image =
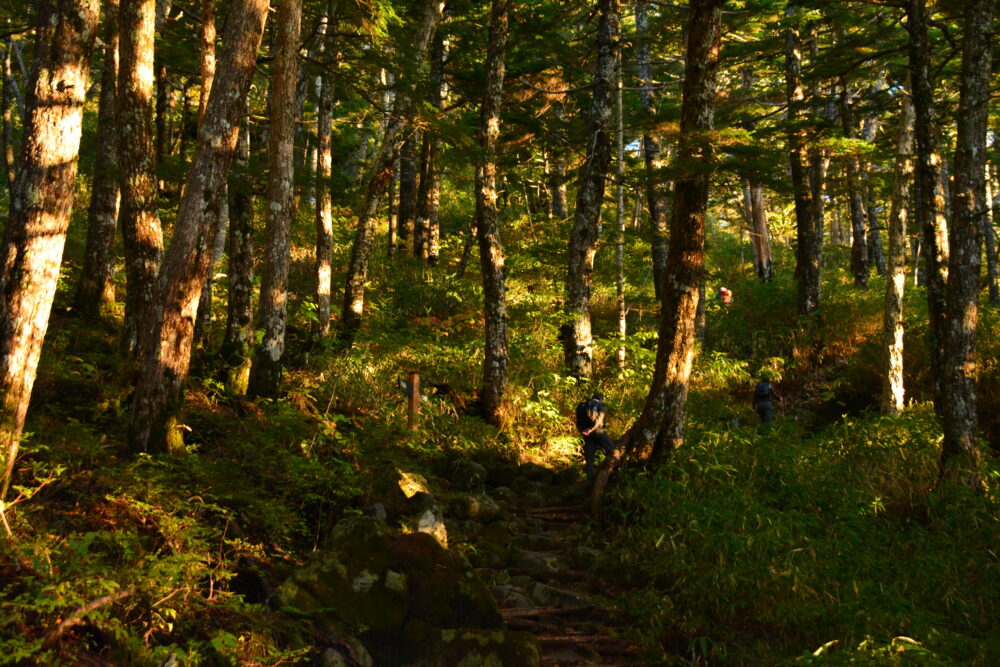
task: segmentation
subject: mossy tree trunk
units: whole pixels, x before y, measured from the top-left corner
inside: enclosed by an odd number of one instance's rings
[[[75,307],[84,317],[93,320],[112,316],[115,304],[115,286],[113,280],[116,260],[115,251],[119,205],[117,98],[118,54],[118,0],[104,0],[104,53],[97,121],[97,147],[88,215],[86,244],[82,269],[74,300]]]
[[[0,254],[0,406],[0,449],[6,457],[0,489],[0,500],[4,500],[11,483],[25,419],[55,293],[74,198],[84,102],[89,79],[90,59],[98,26],[99,0],[46,0],[36,4],[38,15],[34,68],[28,83],[23,149]]]
[[[943,403],[944,438],[940,465],[942,478],[976,488],[980,486],[976,383],[977,365],[975,348],[978,326],[978,302],[981,259],[981,231],[988,213],[986,197],[986,145],[989,114],[992,41],[995,0],[975,0],[966,5],[964,28],[960,99],[958,114],[951,224],[949,228],[950,257],[947,301],[946,390]]]
[[[503,421],[503,400],[508,376],[508,335],[504,255],[499,231],[496,186],[496,155],[500,129],[510,0],[493,0],[487,49],[485,89],[481,107],[479,138],[481,150],[481,161],[476,170],[476,221],[484,299],[485,327],[485,347],[480,402],[484,417],[491,423],[498,424]]]
[[[279,0],[269,105],[270,119],[268,143],[268,170],[264,260],[255,329],[262,331],[263,335],[256,345],[249,378],[248,395],[272,397],[279,393],[285,344],[287,309],[287,278],[289,269],[291,225],[295,215],[294,176],[295,163],[294,144],[297,111],[301,107],[295,102],[298,73],[297,57],[301,20],[301,0]]]
[[[588,122],[587,147],[583,165],[580,169],[573,226],[568,246],[568,266],[566,284],[565,322],[561,332],[566,365],[570,374],[577,378],[589,378],[593,372],[593,338],[591,329],[590,306],[594,269],[594,260],[601,229],[601,214],[607,176],[611,161],[611,138],[613,130],[613,91],[620,49],[620,0],[599,0],[597,4],[599,19],[596,48],[597,52],[596,68],[592,84],[592,98]]]
[[[367,178],[365,197],[360,210],[345,283],[343,308],[338,337],[343,347],[349,347],[361,326],[363,319],[368,268],[375,232],[376,214],[382,197],[392,173],[394,157],[399,150],[401,130],[412,112],[413,100],[404,92],[407,87],[401,86],[397,94],[395,112],[387,120],[383,140]],[[419,64],[425,63],[431,41],[442,13],[444,4],[441,0],[425,0],[422,16],[416,32],[412,59]]]
[[[315,225],[316,231],[315,264],[316,287],[315,292],[316,312],[315,335],[320,339],[325,339],[330,332],[332,280],[333,218],[330,180],[332,175],[332,130],[334,91],[334,78],[330,70],[334,65],[336,56],[333,36],[336,24],[335,18],[336,4],[331,0],[327,4],[326,15],[320,26],[320,56],[325,66],[320,76],[317,112],[317,159],[315,185]]]
[[[267,0],[237,0],[230,7],[215,84],[209,98],[204,121],[189,170],[163,269],[163,288],[160,294],[163,315],[158,325],[142,338],[143,362],[133,401],[130,435],[130,445],[133,452],[183,451],[183,442],[180,418],[194,332],[194,323],[202,287],[210,269],[218,214],[224,203],[225,185],[235,151],[250,84],[255,67],[268,9]]]
[[[683,440],[684,412],[693,357],[699,289],[703,276],[707,203],[714,160],[710,134],[713,128],[717,65],[721,48],[721,10],[724,0],[691,0],[688,28],[686,69],[682,96],[681,119],[676,164],[683,175],[675,181],[671,210],[668,270],[662,295],[656,362],[650,389],[641,413],[622,438],[595,478],[591,499],[593,508],[597,510],[608,477],[623,455],[662,463]]]
[[[138,349],[140,332],[147,332],[154,327],[158,318],[157,277],[163,252],[163,240],[157,201],[156,169],[153,130],[154,77],[153,73],[156,0],[120,0],[120,62],[118,94],[119,152],[121,183],[120,223],[122,232],[126,274],[125,319],[122,342],[123,350],[135,353]]]
[[[231,172],[228,187],[230,222],[228,232],[229,252],[227,318],[225,335],[220,354],[226,369],[225,384],[227,393],[233,396],[242,396],[246,394],[249,377],[253,345],[252,308],[254,274],[253,229],[253,186],[251,177],[248,172],[250,151],[248,125],[249,108],[242,118],[240,137],[237,144],[234,167]]]
[[[930,75],[931,65],[926,0],[908,0],[906,8],[909,36],[909,63],[915,118],[914,130],[916,151],[915,182],[917,197],[914,207],[916,222],[921,231],[925,281],[929,315],[928,343],[930,349],[931,373],[934,380],[934,405],[938,413],[942,413],[942,402],[947,324],[945,307],[948,264],[948,242],[947,225],[944,215],[944,192],[941,175],[941,158],[938,147],[936,122]]]

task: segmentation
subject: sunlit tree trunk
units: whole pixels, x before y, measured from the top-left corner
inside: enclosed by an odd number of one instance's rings
[[[795,126],[805,102],[801,74],[801,44],[796,23],[799,8],[797,3],[791,2],[786,11],[786,17],[792,21],[785,34],[785,70],[786,98],[788,106],[787,118],[790,129],[788,137],[789,159],[795,211],[797,240],[795,273],[798,281],[798,313],[805,316],[816,311],[820,304],[820,263],[821,237],[814,218],[814,205],[812,199],[812,190],[808,183],[803,154],[807,143],[805,132]]]
[[[224,191],[222,199],[223,205],[219,210],[216,222],[215,241],[209,271],[200,296],[195,329],[195,344],[198,348],[204,345],[212,319],[212,306],[215,268],[224,252],[226,239],[226,228],[228,224],[228,197]],[[215,16],[216,0],[201,0],[201,24],[200,69],[201,91],[199,101],[197,124],[199,131],[203,124],[207,102],[214,80],[216,65],[215,42],[216,37]]]
[[[326,20],[321,22],[319,38],[324,42],[320,48],[320,54],[326,67],[320,76],[317,116],[317,160],[315,186],[315,217],[316,237],[315,260],[316,289],[315,293],[316,313],[315,333],[319,339],[327,338],[330,331],[332,281],[333,217],[330,180],[332,176],[332,129],[334,93],[334,79],[329,70],[335,62],[333,35],[336,25],[334,0],[327,2]]]
[[[903,300],[907,277],[906,271],[908,203],[908,189],[913,177],[913,135],[914,113],[912,99],[909,94],[904,94],[901,114],[890,208],[888,235],[889,249],[885,298],[883,339],[884,359],[881,410],[887,414],[897,414],[903,410],[905,397],[903,366],[904,335]]]
[[[616,302],[618,314],[618,327],[619,347],[617,353],[618,370],[624,369],[626,356],[625,347],[627,332],[625,289],[625,273],[624,254],[625,236],[624,155],[623,96],[623,78],[621,58],[617,62],[615,103],[616,145],[615,176],[616,180],[616,266],[617,270],[616,291]]]
[[[120,63],[118,95],[119,154],[121,183],[120,223],[122,231],[126,273],[125,319],[122,344],[126,351],[136,352],[139,340],[139,332],[148,332],[157,320],[157,276],[162,256],[163,240],[158,210],[152,121],[154,84],[153,70],[156,0],[121,0]]]
[[[660,172],[663,166],[658,139],[650,131],[644,131],[642,137],[643,155],[645,168],[644,183],[649,214],[654,288],[657,299],[661,297],[662,282],[666,273],[667,241],[667,194],[662,186],[663,178]],[[635,4],[635,16],[637,39],[636,57],[640,82],[640,97],[644,111],[651,119],[657,110],[653,93],[651,59],[648,41],[648,1],[638,0]]]
[[[255,348],[248,385],[248,395],[271,397],[278,395],[282,373],[282,359],[285,347],[291,224],[295,216],[294,177],[294,141],[297,111],[296,90],[298,71],[297,58],[301,19],[301,0],[279,0],[269,105],[270,119],[268,143],[268,169],[264,260],[255,329],[264,332]]]
[[[133,452],[181,451],[183,447],[181,412],[185,382],[188,374],[195,318],[202,287],[209,271],[219,209],[224,205],[225,185],[235,150],[268,9],[267,0],[235,0],[230,7],[219,66],[180,203],[169,249],[163,263],[162,315],[159,325],[143,336],[143,362],[133,401],[130,435],[130,445]],[[284,9],[278,17],[286,18]]]
[[[403,120],[411,115],[413,102],[401,89],[397,96],[396,111],[388,121],[385,131],[383,141],[367,179],[365,198],[360,211],[348,270],[345,281],[344,302],[339,332],[339,338],[343,346],[350,346],[362,323],[368,267],[375,231],[376,212],[392,171],[392,161],[399,148],[399,138]],[[443,0],[425,0],[423,14],[414,39],[413,62],[422,63],[426,61],[428,50],[443,9]]]
[[[483,157],[476,174],[476,217],[482,281],[484,293],[485,345],[480,403],[485,420],[499,425],[504,417],[503,402],[508,373],[508,336],[504,257],[498,224],[497,197],[495,187],[497,144],[500,132],[505,66],[504,61],[508,35],[508,13],[510,0],[493,0],[487,49],[485,90],[481,108],[479,139]]]
[[[90,58],[98,25],[99,0],[44,0],[36,4],[38,16],[34,66],[28,83],[23,148],[0,255],[0,434],[0,449],[5,457],[0,502],[6,495],[11,483],[24,424],[54,296],[73,203],[85,96],[89,81]]]
[[[248,125],[249,108],[247,106],[243,118],[235,155],[235,164],[230,175],[228,187],[230,221],[228,230],[229,250],[227,320],[225,335],[220,355],[225,365],[225,383],[227,394],[234,396],[242,396],[246,394],[249,377],[253,344],[252,312],[254,255],[253,246],[253,186],[251,177],[248,172],[250,151]]]
[[[986,198],[986,145],[989,116],[994,0],[974,0],[966,5],[964,28],[960,99],[958,114],[952,207],[953,216],[949,230],[949,272],[947,302],[947,335],[945,377],[948,389],[943,394],[944,438],[941,459],[941,478],[958,481],[976,489],[980,484],[976,383],[977,365],[975,348],[978,325],[978,302],[981,256],[981,232],[988,214]]]
[[[590,303],[594,270],[593,265],[601,228],[601,212],[607,176],[611,160],[611,134],[613,130],[612,108],[613,89],[620,50],[620,0],[598,0],[599,23],[597,37],[597,63],[592,85],[592,99],[588,125],[586,157],[579,173],[574,222],[568,249],[567,296],[565,307],[566,324],[562,327],[565,361],[570,374],[578,378],[589,378],[593,371],[593,339],[591,330]]]
[[[118,62],[118,0],[104,0],[104,55],[97,123],[97,146],[88,216],[86,245],[81,273],[74,301],[76,309],[86,318],[97,319],[112,315],[115,304],[115,286],[113,280],[115,268],[115,249],[119,203],[119,183],[117,147],[118,131],[116,118]]]
[[[430,148],[431,132],[423,132],[421,139],[421,148],[419,152],[418,167],[418,182],[414,222],[412,251],[413,257],[426,260],[427,236],[428,229],[427,224],[427,201],[429,193],[430,179],[435,166],[431,162]]]
[[[169,148],[167,115],[169,106],[170,90],[166,61],[163,56],[162,49],[158,49],[155,55],[151,53],[149,57],[155,59],[154,69],[155,73],[155,156],[152,161],[156,165],[161,164]],[[173,4],[173,0],[155,0],[155,34],[161,35]],[[150,45],[152,48],[152,37],[150,37]],[[126,29],[123,23],[122,30]]]
[[[867,287],[870,272],[863,196],[861,182],[861,171],[860,160],[856,152],[852,152],[845,157],[846,181],[852,232],[851,267],[855,286]],[[846,81],[841,78],[840,112],[843,134],[847,140],[855,139],[856,135],[854,124],[852,102],[853,97]]]
[[[929,340],[931,369],[934,380],[934,404],[937,412],[941,414],[945,360],[945,347],[947,324],[945,307],[948,264],[948,241],[947,226],[944,216],[944,194],[940,171],[941,157],[938,148],[930,71],[931,66],[928,39],[928,19],[925,0],[908,0],[906,10],[909,39],[909,64],[915,113],[914,131],[916,152],[915,175],[917,198],[914,207],[916,221],[921,230],[925,280],[929,314]]]
[[[994,169],[987,165],[986,194],[987,214],[984,219],[983,234],[987,264],[987,280],[990,306],[1000,305],[1000,286],[998,286],[998,255],[994,225],[996,217],[995,206],[995,198],[996,192],[992,185]],[[995,151],[999,137],[994,140],[993,146]]]
[[[724,0],[693,0],[690,4],[686,69],[683,90],[677,164],[684,165],[684,174],[675,183],[671,209],[668,272],[662,296],[656,362],[650,389],[642,412],[623,437],[610,463],[604,466],[596,481],[593,498],[597,500],[615,460],[623,451],[640,458],[649,456],[662,463],[683,441],[684,411],[694,353],[695,330],[700,286],[703,277],[706,216],[714,152],[709,135],[713,128],[717,65],[721,46],[721,10]]]
[[[428,158],[426,195],[422,200],[422,209],[426,222],[427,235],[426,250],[427,263],[431,266],[436,266],[440,258],[440,224],[441,168],[440,158],[441,150],[441,138],[438,132],[432,131],[428,133]],[[445,66],[447,58],[447,49],[443,39],[438,37],[435,41],[430,70],[431,74],[430,103],[440,113],[443,108],[447,92],[447,86],[445,82]]]

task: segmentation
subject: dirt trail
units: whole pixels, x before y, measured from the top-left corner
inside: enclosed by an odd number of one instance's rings
[[[518,507],[508,524],[511,529],[511,547],[499,567],[493,567],[482,573],[495,582],[491,588],[509,628],[532,632],[538,637],[542,666],[565,667],[578,665],[625,666],[668,664],[662,660],[651,658],[647,649],[629,640],[628,621],[615,607],[614,600],[618,594],[612,582],[598,574],[597,563],[601,560],[605,543],[599,538],[599,525],[592,522],[583,504],[563,504],[547,507]]]

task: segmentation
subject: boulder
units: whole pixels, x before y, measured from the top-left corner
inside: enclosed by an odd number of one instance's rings
[[[416,494],[421,493],[429,494],[429,487],[425,478],[418,473],[411,473],[398,470],[399,474],[398,486],[407,498],[413,498]]]
[[[407,640],[426,647],[422,658],[415,664],[421,667],[535,667],[541,663],[536,637],[530,633],[517,631],[472,629],[441,629],[418,622],[408,624],[405,632]]]
[[[470,490],[483,488],[488,477],[488,473],[486,467],[479,463],[474,461],[455,460],[449,464],[447,474],[449,480],[455,488]]]
[[[536,582],[531,590],[531,599],[541,606],[550,607],[565,607],[580,606],[590,603],[589,598],[574,591],[561,589],[544,584],[540,582]]]
[[[492,521],[499,516],[501,509],[495,500],[484,493],[459,495],[453,502],[454,512],[460,518],[484,522]]]
[[[488,471],[487,476],[487,480],[490,485],[495,487],[508,486],[514,481],[518,474],[517,468],[509,464],[503,463],[492,466]]]

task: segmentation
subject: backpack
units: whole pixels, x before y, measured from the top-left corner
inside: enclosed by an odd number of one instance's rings
[[[762,380],[756,385],[755,394],[755,398],[758,400],[768,400],[771,395],[771,384],[766,380]]]
[[[602,408],[600,401],[593,399],[587,400],[587,407],[586,414],[591,423],[597,424],[601,416]]]

